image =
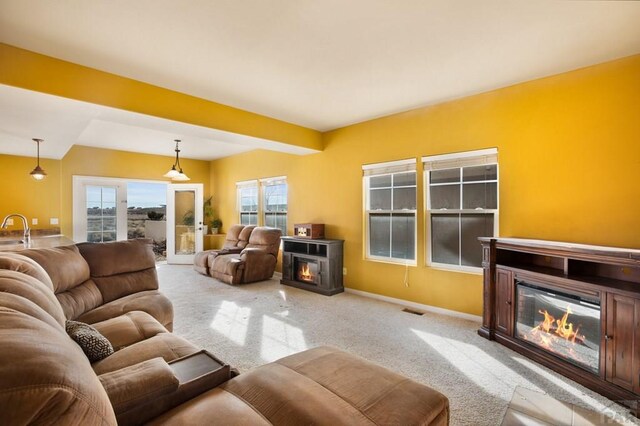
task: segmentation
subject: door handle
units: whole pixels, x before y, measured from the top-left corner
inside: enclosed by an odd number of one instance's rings
[[[612,335],[605,334],[605,340],[610,341],[608,340],[612,340],[614,336]]]

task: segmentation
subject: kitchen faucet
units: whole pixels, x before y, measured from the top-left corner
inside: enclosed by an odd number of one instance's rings
[[[22,220],[24,231],[23,243],[28,244],[30,244],[30,228],[29,228],[27,219],[24,215],[18,214],[8,214],[4,219],[1,225],[0,224],[0,229],[4,229],[7,228],[7,223],[8,219],[15,216],[20,218]]]

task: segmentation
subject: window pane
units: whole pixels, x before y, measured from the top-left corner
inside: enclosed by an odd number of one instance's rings
[[[431,186],[430,189],[431,192],[430,197],[430,209],[460,209],[460,185],[444,185],[442,186]]]
[[[433,262],[459,265],[459,214],[432,214],[431,219],[431,224],[432,250],[431,257]]]
[[[393,214],[392,219],[392,251],[391,256],[394,258],[415,260],[415,214]]]
[[[369,242],[370,246],[369,251],[371,255],[375,256],[390,257],[390,226],[391,214],[370,214],[369,219]]]
[[[408,188],[394,188],[393,193],[393,209],[396,210],[408,209],[409,210],[416,210],[416,187],[410,187]]]
[[[278,184],[276,185],[268,185],[264,187],[264,205],[265,211],[287,211],[287,184]]]
[[[103,204],[109,203],[112,204],[116,202],[116,188],[114,187],[102,187],[102,198]]]
[[[108,231],[115,231],[116,229],[116,220],[115,216],[110,218],[103,218],[103,230]]]
[[[369,187],[372,188],[391,187],[391,175],[385,175],[383,176],[373,176],[369,178]]]
[[[402,186],[416,186],[416,172],[410,172],[408,173],[398,173],[393,175],[393,187]]]
[[[240,217],[241,219],[241,224],[246,225],[256,225],[257,223],[257,213],[241,213]]]
[[[106,232],[102,234],[102,241],[105,242],[116,241],[116,233],[115,231],[113,232]]]
[[[454,169],[436,170],[430,172],[430,183],[439,183],[460,182],[460,171],[459,167]]]
[[[497,183],[478,183],[476,184],[463,184],[463,209],[470,209],[483,208],[486,209],[497,209]]]
[[[88,232],[87,235],[87,241],[90,242],[102,242],[102,233],[100,232]]]
[[[101,216],[102,212],[101,208],[96,206],[94,207],[89,207],[87,210],[87,215],[90,216]]]
[[[86,186],[86,191],[87,201],[90,207],[101,205],[100,204],[102,200],[102,194],[101,187],[97,186]]]
[[[88,233],[97,232],[101,232],[102,230],[102,218],[100,217],[92,217],[87,219],[87,231]]]
[[[391,210],[391,189],[371,189],[370,192],[370,210]]]
[[[490,165],[470,167],[463,168],[463,181],[467,182],[470,181],[497,180],[497,165],[493,164],[495,165]]]
[[[463,214],[461,217],[461,228],[462,232],[461,241],[462,245],[461,254],[461,265],[481,267],[482,257],[482,249],[478,237],[493,237],[494,218],[494,214]]]

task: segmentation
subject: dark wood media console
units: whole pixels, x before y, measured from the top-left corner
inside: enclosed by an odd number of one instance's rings
[[[330,296],[344,291],[343,282],[343,240],[327,239],[316,239],[289,237],[282,237],[283,242],[282,269],[282,277],[281,284],[287,285]]]
[[[613,400],[628,406],[638,415],[640,395],[640,250],[615,248],[512,238],[480,238],[483,247],[484,291],[483,325],[478,331],[480,336],[496,341]]]

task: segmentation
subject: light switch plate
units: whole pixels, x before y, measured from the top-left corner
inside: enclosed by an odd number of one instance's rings
[[[38,225],[38,219],[36,218],[32,218],[32,225]]]
[[[50,218],[50,224],[53,225],[58,225],[59,223],[59,222],[58,218]]]

